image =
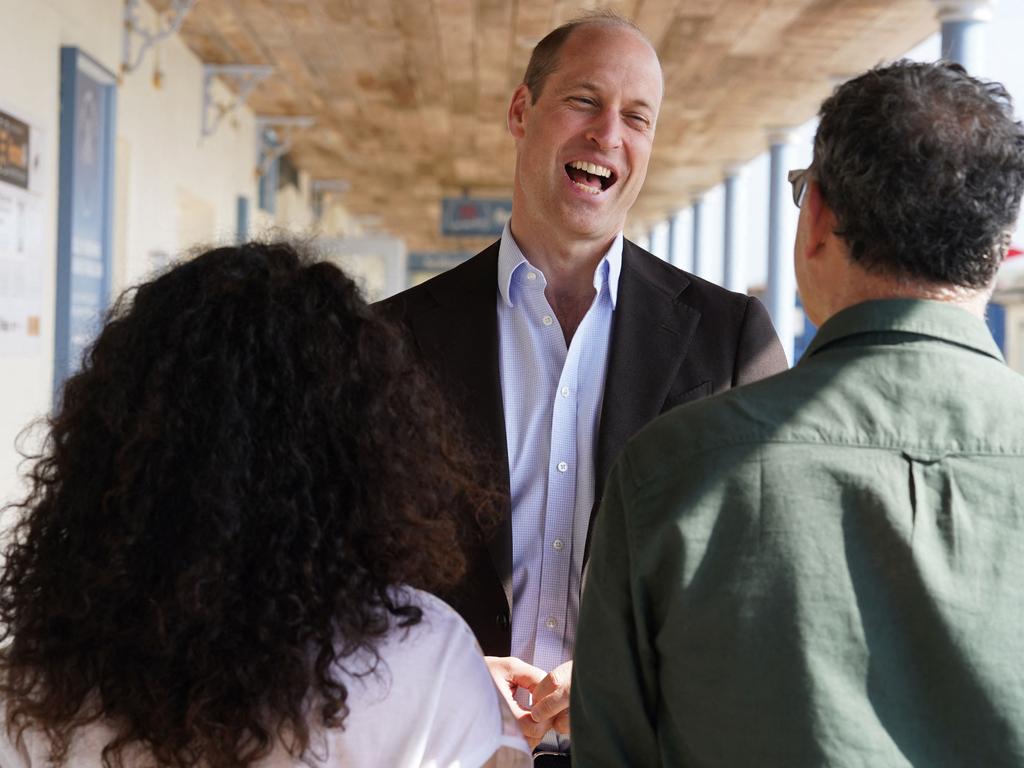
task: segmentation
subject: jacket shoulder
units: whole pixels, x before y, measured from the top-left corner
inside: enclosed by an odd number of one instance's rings
[[[703,313],[710,311],[714,314],[741,316],[747,312],[748,304],[758,300],[748,295],[732,291],[672,265],[630,241],[624,239],[624,268],[628,268],[637,276]]]

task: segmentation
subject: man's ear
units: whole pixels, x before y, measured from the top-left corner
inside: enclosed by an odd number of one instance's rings
[[[513,93],[507,116],[507,126],[510,133],[516,139],[522,138],[525,133],[527,114],[531,100],[530,92],[525,84],[520,84]]]
[[[833,235],[837,223],[834,214],[823,198],[820,186],[816,179],[810,178],[808,183],[803,205],[806,210],[808,227],[807,256],[811,257],[823,247]]]

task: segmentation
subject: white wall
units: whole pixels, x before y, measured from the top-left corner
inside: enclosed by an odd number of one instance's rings
[[[31,124],[31,142],[41,133],[40,156],[44,164],[36,202],[42,213],[43,226],[35,257],[40,283],[36,291],[42,315],[37,348],[31,354],[0,357],[0,505],[19,489],[16,479],[18,459],[14,444],[16,435],[31,419],[46,412],[51,392],[55,291],[58,119],[59,49],[61,41],[60,16],[48,3],[0,1],[0,18],[5,19],[0,31],[0,109]]]
[[[138,69],[124,76],[117,90],[113,283],[114,295],[196,245],[235,240],[237,199],[242,194],[250,199],[250,233],[270,228],[308,233],[312,225],[308,177],[303,178],[298,191],[285,193],[275,217],[257,211],[256,140],[255,117],[247,107],[228,114],[212,137],[201,137],[202,64],[176,35],[149,51]],[[30,355],[0,355],[0,503],[21,495],[14,438],[31,419],[47,414],[51,405],[54,335],[59,132],[60,46],[75,45],[115,75],[121,70],[124,0],[0,0],[0,109],[32,124],[32,139],[42,136],[43,177],[36,199],[42,212],[38,246],[41,322],[38,349]],[[148,28],[155,29],[157,19],[147,3],[139,5],[139,17]],[[229,103],[231,94],[219,81],[214,83],[216,99]],[[158,87],[153,78],[158,57],[163,76]]]

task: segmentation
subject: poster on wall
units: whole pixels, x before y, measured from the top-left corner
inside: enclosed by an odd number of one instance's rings
[[[39,189],[41,176],[40,131],[26,119],[0,108],[0,358],[33,357],[41,353],[41,321],[43,297],[42,271],[43,247],[43,201]]]
[[[97,332],[110,299],[112,247],[113,172],[116,77],[77,48],[64,47],[61,52],[60,188],[58,222],[58,245],[54,383],[56,399],[65,378],[79,367],[83,353]]]

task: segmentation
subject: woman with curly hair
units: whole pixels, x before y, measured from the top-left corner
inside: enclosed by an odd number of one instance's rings
[[[26,766],[350,766],[529,764],[526,746],[491,680],[470,630],[448,606],[424,592],[449,586],[463,571],[457,509],[484,515],[491,497],[472,480],[472,468],[434,392],[393,329],[372,313],[344,273],[285,244],[252,244],[209,251],[121,297],[78,374],[67,382],[44,449],[30,473],[31,489],[12,532],[0,583],[0,689],[6,729],[0,729],[0,764],[7,768]]]

